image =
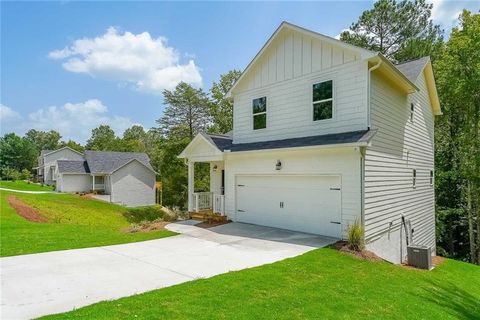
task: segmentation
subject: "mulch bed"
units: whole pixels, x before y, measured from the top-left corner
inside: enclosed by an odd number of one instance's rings
[[[372,252],[367,250],[357,251],[350,249],[348,245],[347,241],[338,241],[332,245],[333,248],[344,253],[348,254],[361,259],[372,261],[380,261],[384,259],[382,259]]]
[[[29,221],[39,223],[47,222],[47,219],[40,214],[36,209],[24,203],[24,202],[13,196],[9,196],[8,195],[7,200],[9,204],[16,212],[16,213],[24,218]]]
[[[232,222],[230,221],[226,221],[224,222],[201,222],[197,224],[194,225],[197,227],[204,228],[206,229],[222,225]]]
[[[141,225],[137,225],[129,227],[122,229],[122,232],[126,233],[130,233],[147,232],[156,231],[165,229],[165,226],[171,222],[164,221],[160,221],[162,222],[157,222]]]

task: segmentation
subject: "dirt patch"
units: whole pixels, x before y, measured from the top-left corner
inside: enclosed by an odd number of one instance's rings
[[[361,251],[357,251],[350,249],[347,242],[345,241],[338,241],[332,245],[333,248],[349,255],[351,255],[361,259],[372,261],[382,261],[383,259],[379,257],[374,253],[365,249]]]
[[[446,259],[440,256],[433,256],[432,259],[432,263],[434,266],[438,266],[444,263],[445,260]]]
[[[9,204],[16,212],[16,213],[24,218],[29,221],[38,223],[42,223],[47,221],[47,219],[40,214],[36,209],[28,205],[14,196],[9,196],[8,195],[7,200]]]
[[[232,221],[227,221],[223,222],[201,222],[197,224],[194,225],[197,227],[204,228],[206,229],[222,225],[230,223]]]
[[[126,228],[122,229],[123,234],[124,233],[132,233],[145,232],[149,232],[161,230],[164,230],[166,225],[170,223],[171,222],[164,221],[159,222],[145,223],[140,224],[136,224]]]

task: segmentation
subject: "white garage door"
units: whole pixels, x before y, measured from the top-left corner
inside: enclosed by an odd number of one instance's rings
[[[238,176],[236,182],[237,211],[236,220],[240,222],[249,223],[286,229],[341,238],[341,181],[339,176]]]

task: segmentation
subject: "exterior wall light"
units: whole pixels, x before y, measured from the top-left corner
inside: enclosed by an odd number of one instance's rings
[[[277,170],[281,170],[282,168],[282,162],[279,160],[277,160],[275,168]]]
[[[216,164],[213,166],[213,171],[216,172],[218,168]]]

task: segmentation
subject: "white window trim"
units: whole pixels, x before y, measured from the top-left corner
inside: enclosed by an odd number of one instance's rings
[[[266,130],[268,126],[268,114],[267,114],[269,107],[269,99],[268,95],[264,94],[260,94],[250,100],[251,102],[252,113],[251,116],[251,129],[253,132],[257,132]],[[253,113],[253,101],[261,98],[265,98],[266,100],[266,111],[263,112]],[[265,114],[266,116],[266,121],[265,128],[261,128],[257,129],[254,128],[254,116],[257,115],[262,115],[260,114]]]
[[[317,124],[322,123],[320,124],[331,122],[335,120],[336,116],[336,83],[335,79],[331,78],[326,78],[328,79],[318,79],[314,81],[311,82],[309,87],[310,93],[310,104],[309,102],[310,110],[310,121],[315,124]],[[313,85],[318,84],[323,82],[327,82],[328,81],[332,81],[332,98],[315,101],[313,101]],[[332,117],[328,119],[326,119],[314,120],[314,104],[317,103],[328,101],[332,100]]]

